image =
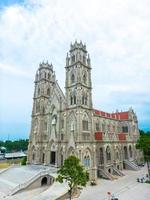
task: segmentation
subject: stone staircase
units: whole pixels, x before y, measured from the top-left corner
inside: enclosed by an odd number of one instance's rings
[[[117,178],[105,170],[103,169],[98,168],[100,169],[98,169],[101,176],[102,177],[106,179],[111,180],[111,181],[116,179]]]
[[[140,169],[140,168],[134,161],[124,160],[124,164],[126,169],[132,170],[136,171]]]
[[[123,176],[125,176],[120,170],[114,167],[113,166],[113,171],[115,175],[118,175],[122,177]]]

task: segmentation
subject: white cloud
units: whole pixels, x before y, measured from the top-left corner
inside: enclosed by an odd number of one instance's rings
[[[9,74],[17,76],[27,78],[31,78],[29,79],[33,78],[30,74],[25,71],[22,70],[18,68],[16,68],[10,65],[0,63],[0,71],[3,73]]]
[[[12,74],[12,80],[16,75],[33,79],[39,62],[43,60],[48,60],[53,63],[56,73],[57,78],[62,88],[64,87],[65,71],[65,59],[66,53],[69,49],[69,44],[76,39],[87,43],[87,48],[91,56],[92,66],[94,105],[97,107],[107,107],[113,110],[122,106],[118,96],[115,98],[116,94],[127,95],[132,96],[132,98],[126,98],[126,106],[131,105],[129,101],[133,100],[135,109],[140,113],[144,108],[145,98],[149,103],[150,95],[149,89],[150,85],[149,77],[150,71],[150,60],[149,56],[150,48],[150,14],[149,10],[150,4],[150,0],[126,0],[122,1],[118,0],[109,0],[105,1],[99,0],[78,0],[74,1],[66,0],[26,0],[24,5],[13,5],[6,8],[0,12],[0,68],[3,72],[3,81],[7,73]],[[136,99],[140,99],[140,106],[136,104]],[[32,108],[25,104],[21,106],[27,106],[30,113]],[[27,94],[27,103],[32,97]],[[64,72],[62,81],[62,71]],[[31,89],[29,88],[30,93],[31,95]]]

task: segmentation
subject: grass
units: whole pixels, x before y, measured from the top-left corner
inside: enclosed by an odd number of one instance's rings
[[[7,163],[0,163],[0,169],[4,169],[9,167],[11,164]]]
[[[13,160],[4,160],[0,162],[0,169],[3,169],[7,168],[13,164],[20,164],[22,159],[15,159],[17,160],[11,159]]]

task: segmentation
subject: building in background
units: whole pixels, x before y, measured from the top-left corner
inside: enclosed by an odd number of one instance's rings
[[[137,167],[133,161],[137,160],[139,154],[135,147],[136,142],[139,136],[137,116],[131,108],[125,112],[108,113],[93,108],[92,97],[91,63],[85,44],[76,42],[71,44],[69,53],[67,53],[65,70],[66,68],[65,95],[63,93],[56,80],[55,72],[54,72],[52,64],[44,63],[40,64],[36,74],[34,96],[33,101],[32,122],[28,150],[28,164],[34,164],[53,165],[57,167],[61,166],[66,158],[70,155],[74,155],[78,157],[89,172],[91,180],[95,180],[98,175],[106,177],[111,179],[113,174],[119,174],[124,167],[129,168],[135,168]]]

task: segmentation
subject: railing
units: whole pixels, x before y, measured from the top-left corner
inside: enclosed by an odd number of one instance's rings
[[[134,170],[139,170],[140,169],[133,161],[125,160],[124,159],[124,163]]]
[[[105,178],[109,179],[110,180],[114,180],[113,174],[112,176],[109,172],[108,172],[104,170],[99,168],[101,175]]]
[[[114,172],[118,174],[117,175],[121,176],[125,176],[124,175],[121,171],[114,167],[113,168]]]
[[[25,182],[16,186],[10,193],[9,195],[12,195],[23,189],[24,189],[39,178],[45,175],[50,175],[51,171],[51,169],[47,169],[45,170],[40,172],[32,177],[32,178]]]

